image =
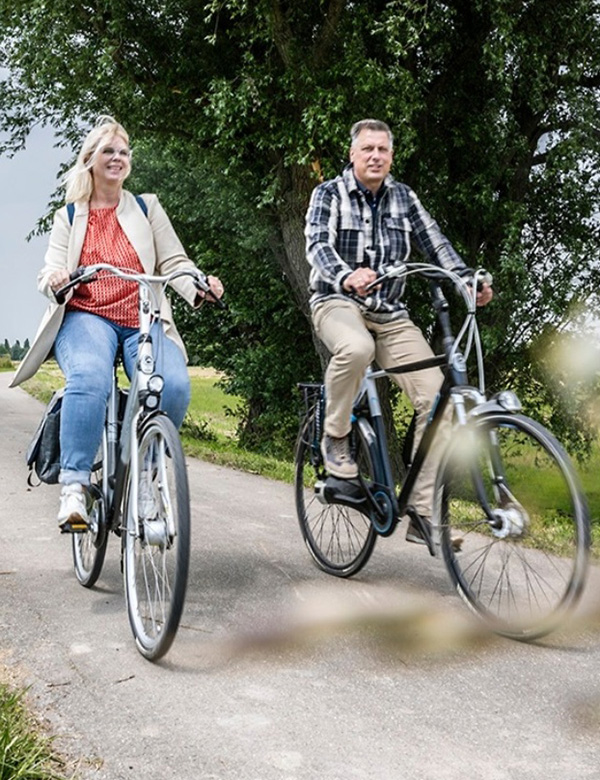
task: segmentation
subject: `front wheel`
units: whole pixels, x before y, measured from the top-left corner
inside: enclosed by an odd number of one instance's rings
[[[144,423],[138,437],[138,469],[130,468],[124,507],[125,532],[124,577],[129,619],[138,649],[142,655],[151,660],[157,660],[167,652],[173,642],[183,610],[188,575],[190,551],[190,504],[186,465],[177,430],[169,418],[162,414],[151,418]]]
[[[302,536],[313,559],[319,568],[334,576],[347,577],[354,575],[364,566],[372,554],[376,539],[376,532],[368,515],[354,508],[338,503],[326,503],[323,490],[327,476],[323,468],[319,441],[315,440],[313,419],[308,415],[301,427],[296,447],[295,468],[295,493],[297,513]],[[353,455],[365,480],[371,485],[374,481],[374,470],[368,447],[361,434],[358,426],[354,426],[351,436]]]
[[[584,496],[568,457],[554,437],[535,421],[519,415],[489,413],[456,430],[439,470],[436,486],[435,514],[441,524],[441,543],[445,562],[456,588],[468,605],[498,633],[517,639],[533,639],[547,634],[559,624],[581,595],[586,575],[590,542],[589,515]],[[457,550],[456,537],[462,538],[462,545]]]

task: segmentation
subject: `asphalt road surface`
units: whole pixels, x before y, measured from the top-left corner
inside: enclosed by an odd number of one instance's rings
[[[192,567],[183,622],[170,653],[157,665],[144,660],[135,649],[126,614],[117,543],[111,539],[103,573],[96,587],[87,591],[77,583],[72,568],[70,539],[57,533],[58,486],[27,487],[24,451],[44,408],[20,389],[8,389],[11,374],[0,374],[1,441],[0,456],[0,661],[8,678],[28,687],[31,706],[57,737],[57,745],[83,780],[449,780],[560,780],[600,778],[600,633],[596,619],[600,590],[593,576],[577,619],[567,628],[532,646],[481,635],[452,590],[442,562],[404,540],[403,528],[379,542],[368,566],[351,581],[334,580],[313,567],[296,528],[292,487],[191,459],[188,463],[192,495],[193,533]]]

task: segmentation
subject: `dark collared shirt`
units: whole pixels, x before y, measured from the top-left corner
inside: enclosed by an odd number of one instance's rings
[[[307,258],[312,267],[310,275],[311,306],[333,297],[354,299],[367,317],[376,321],[384,321],[407,316],[406,308],[401,299],[405,284],[403,277],[389,279],[365,298],[344,292],[342,285],[347,276],[358,267],[370,267],[380,275],[408,261],[413,243],[428,261],[450,270],[464,269],[464,263],[410,188],[388,176],[379,192],[375,210],[368,202],[364,189],[359,186],[350,163],[341,175],[314,188],[306,218],[306,244]]]

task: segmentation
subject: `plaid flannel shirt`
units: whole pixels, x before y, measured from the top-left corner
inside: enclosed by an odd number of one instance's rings
[[[367,318],[380,322],[408,316],[405,304],[401,300],[405,285],[403,277],[389,279],[365,298],[343,291],[343,283],[347,276],[358,267],[370,267],[380,275],[408,261],[411,251],[411,245],[415,245],[428,261],[450,270],[462,270],[465,265],[437,224],[423,207],[416,195],[408,186],[387,176],[380,195],[374,222],[372,209],[355,178],[351,164],[344,169],[341,175],[316,187],[313,192],[306,218],[306,250],[311,269],[309,285],[311,293],[310,303],[312,307],[329,298],[351,298],[357,303]]]

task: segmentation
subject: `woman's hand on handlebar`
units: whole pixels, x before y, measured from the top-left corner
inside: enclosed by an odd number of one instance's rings
[[[61,305],[65,303],[70,297],[70,293],[80,285],[79,278],[85,276],[88,267],[79,266],[71,273],[65,270],[59,270],[51,274],[49,278],[49,282],[57,303]],[[94,274],[90,273],[84,281],[91,281]]]
[[[205,300],[212,302],[219,302],[224,292],[224,288],[219,278],[209,275],[205,278],[208,285],[208,290],[199,290],[197,296],[196,304],[198,305]]]
[[[224,288],[219,278],[209,275],[208,274],[207,279],[210,289],[208,293],[209,297],[217,300],[221,298],[224,292]]]
[[[53,271],[50,275],[48,281],[51,289],[54,293],[69,282],[71,280],[69,272],[65,269],[58,269],[60,270]]]

